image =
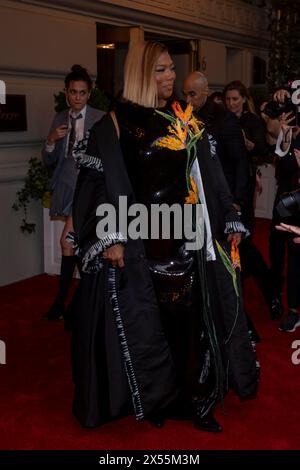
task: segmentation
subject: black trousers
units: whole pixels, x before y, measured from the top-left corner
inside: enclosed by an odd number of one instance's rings
[[[164,331],[170,348],[173,361],[175,366],[180,394],[184,399],[188,400],[193,397],[204,397],[210,394],[214,384],[214,371],[208,357],[209,353],[208,342],[204,333],[201,299],[199,282],[194,279],[193,284],[190,291],[185,294],[184,298],[177,302],[168,301],[166,302],[159,301],[159,304]],[[158,284],[156,281],[156,292],[158,289]]]
[[[300,245],[293,242],[294,235],[276,230],[275,226],[280,224],[282,222],[299,226],[300,224],[300,215],[297,211],[293,216],[284,219],[280,218],[276,210],[276,206],[282,193],[282,190],[278,189],[274,204],[272,221],[269,242],[269,249],[271,270],[272,280],[278,292],[281,292],[284,281],[284,274],[286,251],[287,249],[287,295],[288,307],[291,308],[296,309],[300,307]]]
[[[300,245],[293,242],[291,237],[288,241],[288,257],[287,280],[287,295],[288,307],[291,308],[296,309],[300,307]]]
[[[277,295],[281,293],[283,287],[284,281],[284,272],[286,252],[287,242],[287,233],[278,231],[275,226],[280,224],[284,220],[281,220],[275,209],[277,204],[279,200],[279,196],[278,191],[274,203],[272,221],[270,230],[269,241],[269,254],[271,275],[273,284],[276,290]]]
[[[242,241],[239,247],[241,261],[242,273],[242,279],[244,279],[248,276],[253,276],[265,299],[268,304],[271,300],[272,294],[272,284],[271,273],[262,255],[254,243],[251,237],[249,237]]]

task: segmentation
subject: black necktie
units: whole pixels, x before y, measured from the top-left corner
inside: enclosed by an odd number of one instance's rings
[[[71,114],[70,116],[71,128],[69,136],[68,149],[67,156],[69,157],[73,156],[72,155],[73,148],[76,140],[76,120],[82,118],[82,114],[80,113],[78,116],[74,117]]]

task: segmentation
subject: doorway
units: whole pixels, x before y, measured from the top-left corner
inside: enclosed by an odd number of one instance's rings
[[[192,70],[199,69],[200,55],[200,41],[182,38],[178,38],[162,34],[145,31],[140,27],[127,26],[123,27],[99,23],[97,25],[97,78],[96,82],[98,87],[105,91],[109,98],[113,98],[117,96],[121,93],[123,86],[123,72],[124,64],[130,41],[131,42],[144,39],[156,41],[164,43],[168,48],[175,64],[177,77],[175,85],[175,97],[180,99],[182,95],[181,90],[184,77]]]

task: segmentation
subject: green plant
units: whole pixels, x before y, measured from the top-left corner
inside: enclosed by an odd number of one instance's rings
[[[31,233],[35,232],[36,223],[30,223],[27,221],[28,209],[28,205],[30,204],[31,200],[42,201],[43,207],[50,207],[50,202],[51,196],[48,190],[49,174],[48,170],[38,158],[34,157],[28,161],[29,166],[27,174],[24,182],[24,186],[16,193],[16,200],[12,207],[13,210],[17,211],[22,210],[24,214],[20,228],[23,233]]]
[[[300,44],[300,2],[288,0],[272,0],[271,5],[272,6],[270,18],[270,28],[271,37],[269,59],[269,85],[271,89],[284,85],[288,80],[292,80],[299,78],[300,70],[300,56],[299,52]]]
[[[255,107],[257,113],[259,114],[259,109],[261,104],[265,101],[269,101],[271,98],[269,90],[267,86],[268,85],[253,85],[249,87],[249,92],[253,100]]]
[[[104,111],[108,111],[109,105],[110,103],[108,98],[103,91],[97,88],[92,88],[90,98],[88,104],[93,107]],[[65,93],[61,90],[58,94],[54,94],[55,104],[55,111],[58,112],[62,111],[68,108],[68,105],[66,99]]]

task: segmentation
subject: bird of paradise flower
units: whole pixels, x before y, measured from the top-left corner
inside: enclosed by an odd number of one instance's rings
[[[197,142],[202,136],[204,128],[200,129],[199,127],[203,124],[193,116],[193,108],[189,103],[184,111],[178,102],[175,102],[171,105],[174,113],[166,113],[156,110],[158,114],[169,120],[171,124],[168,128],[169,134],[154,141],[153,146],[171,149],[176,151],[186,149],[188,156],[186,170],[186,177],[187,187],[189,194],[186,199],[185,203],[194,203],[198,202],[198,193],[196,184],[194,180],[190,175],[192,165],[196,156],[196,146]]]
[[[198,189],[195,181],[193,177],[191,175],[190,178],[190,188],[192,189],[188,189],[189,193],[189,194],[185,199],[185,203],[188,204],[196,204],[198,201]]]
[[[224,341],[225,344],[227,344],[231,338],[236,326],[237,321],[239,313],[239,293],[237,281],[237,277],[236,270],[237,268],[241,269],[239,253],[236,241],[232,239],[231,246],[231,250],[230,257],[218,242],[219,241],[215,240],[217,248],[224,265],[229,273],[231,274],[236,295],[237,305],[236,310],[236,314],[231,328],[227,337]]]
[[[239,251],[235,240],[232,240],[231,245],[231,252],[230,257],[218,242],[216,239],[216,245],[221,258],[223,263],[225,266],[227,270],[231,275],[232,276],[233,284],[237,297],[239,297],[239,292],[237,282],[237,277],[236,272],[237,266],[240,270],[241,268],[240,259],[239,255]]]

